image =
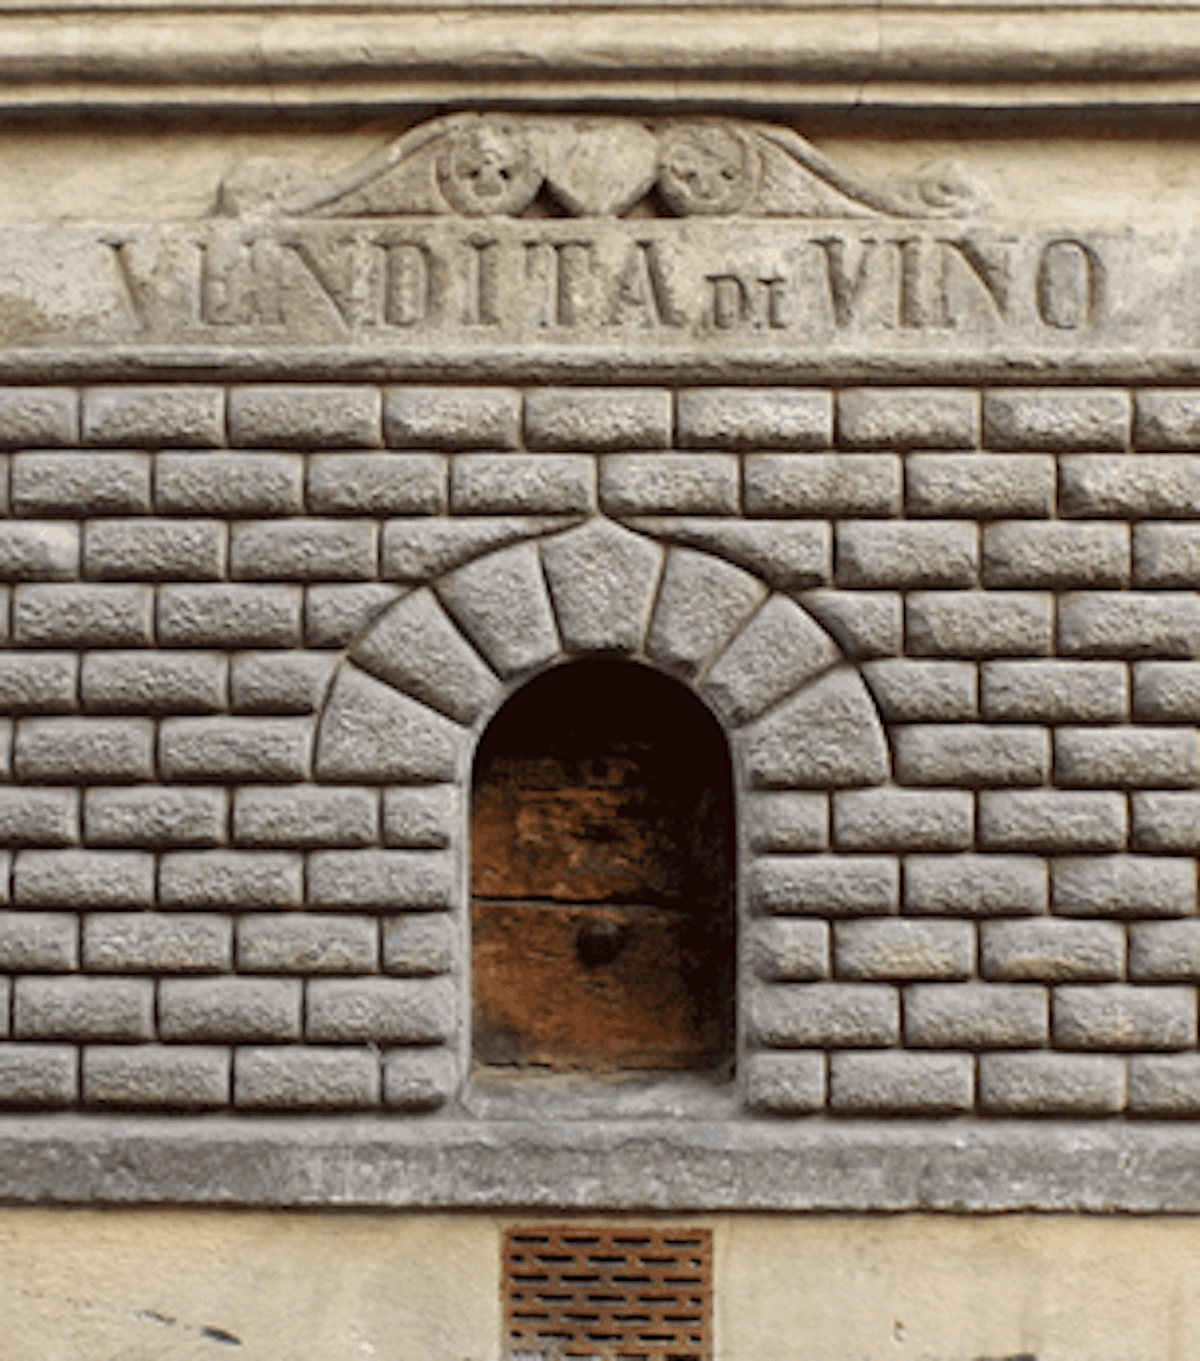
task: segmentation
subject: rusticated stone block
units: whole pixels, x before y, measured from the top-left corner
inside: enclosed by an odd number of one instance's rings
[[[841,850],[878,851],[882,850],[905,851],[961,850],[970,847],[973,833],[974,802],[970,793],[963,790],[920,791],[889,788],[885,789],[844,791],[834,794],[832,812],[834,844]]]
[[[757,912],[776,915],[867,916],[898,911],[899,902],[899,863],[895,858],[876,856],[812,856],[808,857],[774,857],[754,862],[749,871],[749,899]]]
[[[0,709],[7,713],[53,714],[73,712],[78,706],[77,695],[78,655],[72,652],[0,652]]]
[[[979,1060],[979,1102],[981,1110],[989,1114],[1023,1117],[1051,1116],[1070,1117],[1104,1116],[1119,1113],[1125,1105],[1125,1063],[1116,1056],[1035,1052],[983,1054]]]
[[[1133,459],[1122,456],[1075,455],[1062,458],[1059,464],[1059,508],[1063,516],[1085,516],[1094,518],[1155,519],[1190,518],[1200,514],[1200,458],[1185,455],[1145,456]]]
[[[1186,388],[1173,389],[1142,389],[1135,394],[1134,444],[1138,450],[1193,450],[1200,446],[1200,390]]]
[[[1053,457],[1024,454],[912,454],[905,461],[905,508],[910,516],[964,517],[973,519],[1044,518],[1053,513],[1056,481]]]
[[[435,515],[446,510],[447,464],[443,457],[424,454],[388,454],[372,452],[323,455],[315,455],[309,461],[307,475],[307,503],[309,511],[321,515]]]
[[[84,707],[91,712],[142,714],[184,714],[216,712],[226,706],[228,661],[223,653],[208,651],[113,651],[88,652],[82,659],[79,685]]]
[[[60,1108],[74,1106],[78,1095],[78,1049],[72,1045],[17,1043],[0,1043],[0,1107],[19,1108]]]
[[[1200,983],[1200,921],[1193,918],[1188,920],[1131,923],[1129,930],[1129,976],[1132,981],[1142,983]]]
[[[241,1108],[286,1111],[363,1109],[379,1105],[381,1089],[379,1058],[364,1047],[312,1047],[296,1045],[267,1048],[239,1048],[234,1055],[234,1104]]]
[[[452,1051],[440,1048],[395,1049],[385,1055],[383,1067],[383,1105],[389,1109],[416,1112],[436,1109],[452,1097],[458,1083],[458,1066]]]
[[[80,795],[77,789],[21,789],[0,787],[0,846],[69,846],[78,843]]]
[[[1200,783],[1200,747],[1195,726],[1169,728],[1115,727],[1096,729],[1065,727],[1057,730],[1055,744],[1055,781],[1063,787],[1092,788],[1115,787],[1188,788]]]
[[[298,980],[237,977],[231,978],[165,979],[159,984],[158,1009],[159,1028],[163,1040],[179,1042],[251,1042],[299,1040],[301,1032],[302,983]]]
[[[1012,1049],[1045,1047],[1049,1039],[1049,989],[1034,984],[965,983],[920,983],[904,989],[904,1037],[906,1045],[937,1049]]]
[[[770,792],[745,795],[742,801],[742,822],[751,850],[760,853],[799,853],[827,850],[829,843],[829,809],[827,796],[819,793],[791,792]]]
[[[85,527],[84,550],[84,575],[90,579],[110,581],[217,581],[224,575],[226,561],[226,525],[217,521],[190,521],[185,523],[166,519],[140,520],[110,519],[93,521]]]
[[[0,911],[0,970],[10,973],[68,973],[77,970],[79,962],[79,917],[72,913],[26,912]]]
[[[453,1037],[457,1021],[457,989],[445,979],[366,978],[353,980],[317,979],[308,983],[306,1031],[308,1039],[324,1043],[435,1044]]]
[[[1046,592],[963,592],[915,592],[908,598],[906,628],[909,650],[917,656],[975,657],[1030,656],[1048,655],[1053,649],[1054,596]]]
[[[271,715],[312,714],[319,708],[327,690],[337,658],[326,652],[290,652],[252,651],[235,655],[230,668],[230,706],[235,712]]]
[[[87,1041],[135,1041],[153,1039],[155,1026],[154,1007],[155,984],[152,979],[100,978],[81,976],[41,977],[19,977],[15,982],[13,1004],[13,1035],[20,1039]]]
[[[438,583],[438,594],[453,616],[498,674],[507,678],[552,660],[559,650],[557,630],[537,548],[532,544],[523,544],[496,552],[458,569]]]
[[[175,852],[162,855],[159,877],[159,905],[164,908],[189,910],[234,909],[245,911],[298,907],[303,899],[303,858],[298,854],[257,851],[213,851],[209,852]]]
[[[977,666],[968,662],[895,658],[864,663],[862,671],[884,718],[892,723],[948,723],[967,722],[978,716],[978,689]]]
[[[979,798],[979,838],[982,848],[994,850],[1033,851],[1061,854],[1123,850],[1127,836],[1127,810],[1124,798],[1116,792],[1052,790],[985,791]]]
[[[50,387],[2,387],[0,391],[0,449],[54,448],[78,444],[79,432],[78,398],[75,389]]]
[[[836,533],[836,583],[842,587],[887,587],[909,589],[975,585],[978,575],[979,557],[977,525],[960,521],[905,521],[882,525],[851,521],[839,524]]]
[[[205,585],[177,585],[162,587],[157,595],[158,642],[168,647],[239,648],[298,646],[302,640],[301,616],[303,591],[299,587],[217,583]]]
[[[961,855],[910,855],[904,861],[904,912],[916,915],[962,916],[967,917],[1024,916],[1045,913],[1048,903],[1048,864],[1042,857],[989,854],[985,855]]]
[[[595,507],[597,470],[594,459],[582,455],[562,454],[480,454],[460,455],[452,460],[450,472],[450,509],[455,514],[498,514],[541,515],[587,513]]]
[[[382,951],[383,969],[386,973],[411,978],[432,977],[456,972],[463,947],[460,929],[453,920],[442,914],[403,914],[386,917],[382,923]]]
[[[521,422],[521,393],[515,389],[495,387],[403,386],[388,388],[384,398],[384,426],[386,441],[389,447],[457,451],[479,449],[505,450],[518,448]]]
[[[264,786],[239,789],[234,796],[233,837],[239,844],[263,847],[362,847],[372,844],[378,837],[379,815],[378,795],[372,789],[352,787],[319,787],[302,785],[286,788]]]
[[[1160,524],[1137,524],[1133,528],[1133,584],[1139,588],[1196,589],[1200,584],[1200,534],[1196,525]]]
[[[1147,987],[1114,984],[1105,986],[1059,987],[1054,990],[1053,1038],[1056,1046],[1067,1049],[1117,1051],[1195,1049],[1197,1038],[1196,989],[1179,985]]]
[[[212,847],[224,842],[228,817],[228,795],[225,789],[204,787],[186,788],[156,785],[139,785],[131,788],[94,788],[87,791],[84,804],[84,839],[87,845],[113,847]]]
[[[460,814],[460,798],[457,786],[446,784],[406,788],[400,787],[385,790],[383,797],[383,840],[385,845],[400,849],[443,849],[452,844],[458,829]]]
[[[231,968],[233,927],[230,918],[211,914],[160,914],[140,912],[136,913],[90,913],[83,918],[83,965],[88,972],[165,974],[222,972]]]
[[[1076,917],[1174,917],[1192,915],[1197,911],[1197,888],[1196,866],[1194,860],[1171,857],[1120,855],[1112,856],[1056,858],[1052,863],[1053,907],[1055,914]]]
[[[1051,766],[1049,733],[1045,728],[1011,725],[940,724],[918,725],[900,725],[892,728],[895,774],[899,783],[911,785],[974,786],[996,787],[1044,784]]]
[[[852,388],[839,391],[837,405],[837,438],[840,445],[847,448],[937,449],[970,449],[977,446],[979,437],[979,398],[975,392],[964,388],[887,388]]]
[[[648,624],[662,570],[663,549],[622,528],[597,520],[546,541],[542,548],[542,563],[564,647],[573,652],[633,652],[639,648]]]
[[[304,459],[297,454],[160,453],[155,460],[155,508],[160,515],[200,515],[238,518],[301,514],[304,509]]]
[[[762,582],[722,559],[685,548],[672,548],[668,554],[646,643],[647,654],[668,669],[686,676],[694,675],[723,650],[767,594]]]
[[[80,532],[78,524],[62,521],[20,521],[0,520],[0,579],[7,581],[70,581],[78,574],[80,558]]]
[[[1050,723],[1119,721],[1129,716],[1128,668],[1122,662],[1045,661],[997,661],[984,663],[980,672],[981,705],[983,717],[990,721],[1024,720]]]
[[[148,455],[132,453],[80,453],[54,451],[18,454],[12,459],[10,497],[12,512],[17,516],[76,517],[148,513],[151,507],[151,463]]]
[[[363,519],[307,519],[253,522],[232,526],[230,547],[230,573],[235,580],[260,581],[313,581],[370,580],[378,574],[377,530],[372,522]]]
[[[899,999],[897,989],[883,984],[818,982],[814,983],[772,984],[755,991],[750,999],[751,1031],[758,1044],[771,1048],[837,1048],[890,1046],[899,1042]]]
[[[672,394],[664,388],[598,388],[538,388],[526,392],[524,412],[525,435],[529,448],[538,450],[606,452],[631,449],[650,450],[669,448],[673,431]]]
[[[1023,522],[1002,522],[986,526],[983,532],[983,582],[990,587],[1029,587],[1047,589],[1118,587],[1129,584],[1131,567],[1130,529],[1125,525],[1062,522],[1036,523]]]
[[[14,769],[19,779],[42,783],[80,783],[146,781],[154,777],[154,725],[150,720],[130,718],[65,717],[61,718],[24,718],[18,722],[14,747]]]
[[[1129,1061],[1128,1084],[1128,1108],[1131,1115],[1164,1118],[1193,1118],[1200,1114],[1200,1054],[1180,1054],[1134,1056]]]
[[[1058,604],[1058,646],[1063,655],[1124,658],[1189,659],[1200,653],[1200,602],[1194,592],[1154,593],[1140,592],[1093,592],[1063,595]]]
[[[374,972],[378,968],[379,946],[379,927],[377,919],[366,916],[306,914],[247,915],[239,920],[237,934],[237,965],[241,973],[294,974],[358,974]]]
[[[316,450],[378,447],[382,444],[381,395],[377,388],[337,384],[324,386],[278,385],[232,388],[228,396],[229,444],[242,449],[273,448]]]
[[[988,449],[1058,452],[1082,451],[1121,452],[1129,446],[1131,414],[1129,395],[1124,390],[1099,388],[1012,388],[986,390],[983,399],[984,444]]]
[[[1081,982],[1098,983],[1119,980],[1124,972],[1126,942],[1124,930],[1117,923],[1102,921],[1068,921],[1050,918],[1036,918],[1025,920],[983,923],[980,929],[980,970],[983,978],[1011,982]]]
[[[833,397],[829,390],[794,388],[697,388],[682,390],[677,397],[677,441],[680,448],[741,449],[828,449],[833,439]]]
[[[849,658],[893,657],[903,650],[903,598],[899,592],[878,592],[819,590],[806,593],[802,598],[803,605],[832,636]]]
[[[902,464],[898,456],[879,454],[785,455],[746,455],[744,462],[744,503],[747,516],[889,517],[899,514],[902,501]]]
[[[660,455],[611,454],[601,460],[599,476],[599,497],[601,509],[610,516],[642,516],[660,514],[699,515],[736,515],[740,509],[740,470],[737,458],[731,455],[703,453],[665,453]]]
[[[218,1108],[230,1104],[231,1052],[226,1048],[194,1046],[95,1046],[83,1049],[82,1080],[83,1105],[108,1108],[198,1110]]]
[[[928,980],[959,981],[971,977],[975,959],[975,929],[970,923],[945,921],[887,918],[878,920],[841,921],[834,925],[834,964],[837,977],[843,980],[891,982]]]
[[[92,647],[100,648],[149,646],[152,641],[153,590],[149,586],[80,584],[44,585],[20,585],[14,592],[12,607],[13,640],[20,646],[41,648]]]
[[[755,922],[749,936],[748,954],[752,969],[757,977],[769,982],[785,982],[818,981],[830,976],[830,954],[829,925],[824,921],[790,918],[774,918]]]
[[[85,444],[95,447],[162,448],[208,448],[221,446],[225,441],[225,393],[221,387],[194,387],[173,384],[157,386],[96,387],[84,389],[82,407],[82,437]]]
[[[153,855],[142,851],[22,850],[16,856],[13,878],[13,901],[17,907],[37,907],[89,909],[148,907],[154,903],[155,868]]]
[[[358,584],[310,585],[305,592],[304,611],[304,641],[309,648],[341,648],[347,645],[404,593],[403,588],[380,582]]]
[[[159,728],[159,760],[162,773],[169,780],[198,780],[218,782],[262,781],[283,782],[304,780],[308,772],[312,742],[312,724],[302,718],[214,717],[164,719]]]
[[[779,1116],[808,1114],[821,1110],[825,1105],[827,1085],[827,1058],[822,1051],[794,1051],[786,1053],[763,1053],[751,1055],[747,1061],[749,1070],[746,1082],[747,1102],[752,1109]]]
[[[454,858],[441,852],[385,850],[367,851],[329,851],[313,852],[308,861],[308,898],[316,905],[327,908],[434,911],[451,910],[456,904],[456,876]]]
[[[1133,825],[1132,842],[1134,849],[1156,853],[1200,853],[1200,793],[1191,791],[1153,792],[1136,792],[1130,799]]]
[[[950,1115],[968,1112],[974,1104],[974,1063],[971,1055],[898,1052],[835,1053],[830,1056],[829,1102],[832,1112],[848,1115]]]
[[[1133,714],[1138,720],[1154,723],[1200,723],[1200,664],[1193,662],[1140,662],[1133,665]]]

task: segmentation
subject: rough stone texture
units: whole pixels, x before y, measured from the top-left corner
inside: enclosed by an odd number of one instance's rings
[[[662,550],[625,530],[599,520],[549,540],[542,549],[542,562],[564,648],[572,652],[633,653],[639,648],[648,623],[662,569]]]

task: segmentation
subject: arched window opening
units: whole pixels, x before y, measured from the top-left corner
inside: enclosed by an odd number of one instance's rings
[[[588,661],[557,668],[531,681],[502,707],[483,736],[475,762],[472,814],[473,1046],[476,1065],[532,1070],[715,1070],[732,1057],[734,1042],[734,839],[731,765],[725,737],[706,707],[680,683],[643,667],[619,661]]]

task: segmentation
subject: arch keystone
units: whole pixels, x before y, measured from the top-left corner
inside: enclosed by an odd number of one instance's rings
[[[573,653],[606,652],[633,653],[639,649],[649,619],[660,574],[663,550],[656,544],[604,520],[596,521],[543,542],[542,553],[546,576],[565,647]]]

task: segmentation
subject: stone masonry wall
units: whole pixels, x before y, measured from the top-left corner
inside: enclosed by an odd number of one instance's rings
[[[463,800],[475,738],[507,694],[543,667],[595,652],[634,657],[693,684],[730,733],[740,794],[739,1080],[749,1108],[779,1114],[1199,1116],[1197,852],[1200,847],[1200,391],[1103,388],[570,389],[168,386],[0,389],[3,613],[0,942],[0,1106],[29,1109],[427,1110],[454,1099],[469,1056]]]

